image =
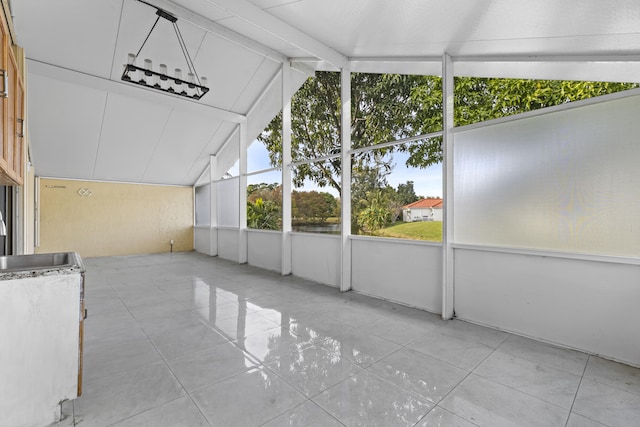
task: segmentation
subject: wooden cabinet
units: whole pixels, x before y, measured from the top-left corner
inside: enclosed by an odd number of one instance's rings
[[[1,42],[0,49],[0,136],[2,140],[0,147],[0,185],[22,185],[24,172],[24,154],[25,144],[24,140],[25,128],[25,87],[22,72],[19,67],[9,33],[9,27],[5,16],[1,18],[0,33]]]

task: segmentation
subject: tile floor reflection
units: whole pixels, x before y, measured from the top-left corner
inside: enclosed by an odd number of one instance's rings
[[[86,299],[84,395],[63,405],[63,417],[58,426],[340,426],[640,426],[640,370],[596,357],[459,321],[444,322],[436,315],[352,293],[341,293],[333,288],[194,253],[167,254],[86,259]]]

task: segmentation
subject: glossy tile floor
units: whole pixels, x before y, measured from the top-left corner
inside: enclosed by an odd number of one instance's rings
[[[86,304],[89,316],[85,324],[84,395],[63,405],[64,419],[57,425],[106,426],[371,426],[636,426],[640,425],[640,370],[594,357],[460,321],[443,322],[435,315],[352,293],[341,294],[333,288],[194,253],[86,259]]]

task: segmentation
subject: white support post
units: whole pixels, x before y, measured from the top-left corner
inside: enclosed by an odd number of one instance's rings
[[[453,203],[454,194],[453,177],[453,151],[454,137],[453,133],[454,123],[454,76],[453,61],[450,55],[445,53],[442,60],[443,113],[443,165],[442,169],[443,177],[443,191],[444,195],[443,218],[443,289],[442,318],[446,320],[454,317],[454,253],[453,249],[454,235],[454,225],[453,220],[454,216]]]
[[[342,172],[341,181],[341,269],[340,291],[345,292],[351,290],[351,242],[350,238],[351,234],[351,155],[349,151],[351,148],[351,74],[349,64],[341,69],[341,168]]]
[[[291,72],[291,66],[289,60],[282,63],[281,73],[282,83],[282,156],[282,260],[281,271],[282,275],[288,275],[292,273],[292,255],[291,242],[292,220],[292,205],[291,201],[292,181],[291,160],[292,162],[291,145],[291,97],[292,97],[290,80]]]
[[[247,263],[248,257],[247,232],[247,160],[248,138],[248,132],[247,121],[244,120],[239,123],[239,208],[239,212],[238,257],[238,262],[242,264]]]
[[[218,224],[217,197],[217,183],[213,181],[217,175],[218,164],[217,160],[217,156],[211,154],[210,159],[209,173],[210,195],[210,230],[209,234],[210,244],[209,243],[210,250],[209,254],[215,257],[218,253],[217,236],[217,228]]]

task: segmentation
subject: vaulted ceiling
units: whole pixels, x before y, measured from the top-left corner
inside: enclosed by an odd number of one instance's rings
[[[219,154],[222,166],[230,166],[238,155],[238,123],[247,119],[249,138],[256,136],[281,108],[281,63],[293,61],[292,87],[298,87],[314,69],[337,69],[348,64],[353,71],[440,74],[442,55],[446,52],[454,58],[454,71],[462,75],[640,82],[640,4],[635,0],[520,0],[172,0],[146,0],[175,15],[198,73],[208,77],[211,91],[199,101],[187,100],[123,82],[119,79],[128,53],[137,51],[156,18],[155,9],[136,0],[12,0],[12,10],[18,43],[25,48],[28,68],[29,133],[33,163],[39,176],[183,185],[192,185],[206,168],[211,154]],[[187,68],[169,21],[161,20],[139,56],[176,68]]]

